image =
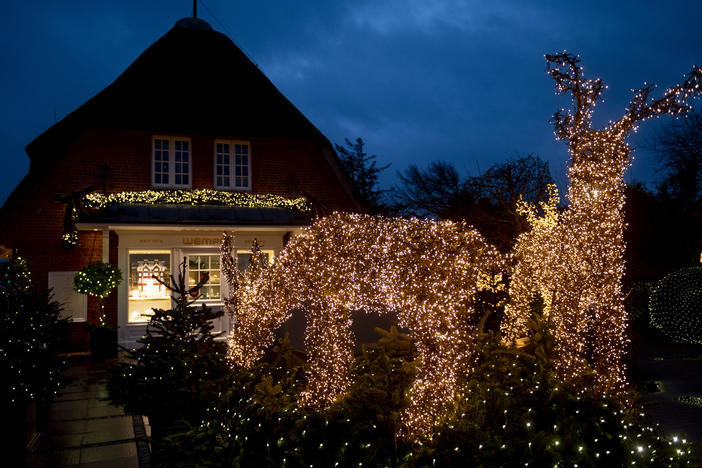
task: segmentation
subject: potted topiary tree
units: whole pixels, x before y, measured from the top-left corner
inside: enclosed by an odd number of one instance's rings
[[[74,278],[74,284],[76,292],[96,297],[100,307],[98,325],[87,325],[86,327],[90,333],[90,344],[91,356],[96,359],[102,359],[116,357],[117,351],[117,329],[107,324],[105,320],[103,299],[116,287],[122,282],[122,274],[118,267],[104,262],[93,262],[77,272]]]

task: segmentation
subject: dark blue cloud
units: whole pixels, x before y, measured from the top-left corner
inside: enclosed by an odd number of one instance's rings
[[[565,49],[581,54],[587,75],[602,77],[610,87],[594,118],[600,123],[620,117],[633,89],[646,80],[670,86],[701,59],[702,41],[698,20],[702,12],[702,3],[685,1],[558,2],[427,0],[287,1],[231,2],[227,0],[209,0],[199,6],[199,15],[217,29],[227,33],[254,59],[277,86],[333,143],[361,136],[381,162],[392,162],[392,169],[382,181],[391,185],[393,174],[411,163],[423,164],[439,159],[453,162],[459,169],[475,173],[493,164],[528,153],[537,153],[549,161],[557,180],[564,181],[567,156],[564,144],[555,142],[548,120],[556,109],[570,104],[567,98],[555,97],[552,84],[544,72],[543,54]],[[24,146],[53,123],[53,107],[60,119],[109,84],[146,48],[168,30],[179,18],[190,15],[191,1],[25,2],[10,0],[0,20],[0,98],[4,106],[0,118],[0,154],[5,165],[0,186],[1,201],[28,170]],[[654,181],[655,157],[641,148],[629,174],[635,178]],[[639,148],[662,123],[645,123],[631,142]]]

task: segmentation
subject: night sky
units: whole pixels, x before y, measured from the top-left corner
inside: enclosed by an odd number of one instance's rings
[[[628,102],[630,90],[649,80],[666,87],[676,83],[696,64],[702,64],[702,1],[591,1],[569,2],[410,0],[301,1],[265,0],[250,1],[208,0],[199,4],[198,16],[229,36],[258,64],[267,76],[334,144],[361,136],[381,164],[392,163],[381,182],[386,186],[394,184],[396,172],[413,163],[423,166],[434,160],[452,161],[461,172],[476,175],[494,164],[533,153],[549,161],[553,177],[564,187],[567,152],[564,143],[555,142],[548,120],[556,109],[569,105],[569,98],[555,96],[551,79],[545,73],[544,54],[565,50],[580,54],[588,77],[602,77],[609,87],[594,115],[597,123],[619,118]],[[54,123],[54,108],[58,121],[115,80],[139,55],[183,17],[192,15],[192,0],[49,1],[3,0],[0,4],[0,154],[4,168],[0,177],[0,204],[29,170],[24,146]],[[658,159],[647,147],[666,120],[644,123],[632,142],[637,152],[628,177],[654,184]]]

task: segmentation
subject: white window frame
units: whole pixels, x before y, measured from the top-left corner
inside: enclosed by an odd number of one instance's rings
[[[192,188],[193,170],[193,155],[192,142],[189,137],[158,135],[152,136],[151,151],[151,179],[152,187],[157,188],[188,189]],[[167,140],[169,145],[168,152],[168,175],[169,183],[156,183],[156,166],[155,155],[156,151],[155,144],[156,140]],[[176,184],[176,170],[175,151],[176,141],[184,141],[188,143],[188,173],[187,171],[188,180],[188,184]]]
[[[182,253],[183,256],[188,258],[188,261],[193,255],[200,256],[219,256],[220,260],[220,278],[219,282],[220,292],[220,299],[202,299],[198,298],[194,300],[194,303],[199,304],[206,304],[209,306],[214,306],[223,305],[225,297],[228,297],[228,291],[227,284],[222,271],[222,261],[220,252],[209,250],[184,250]],[[189,282],[189,260],[186,264],[186,284],[188,288],[192,286]],[[206,286],[209,283],[205,283]]]
[[[238,191],[252,191],[252,156],[251,145],[249,141],[238,140],[216,139],[213,146],[213,185],[217,190]],[[218,177],[217,170],[218,163],[217,158],[218,154],[217,147],[218,144],[228,144],[230,147],[230,172],[226,183],[220,184],[216,183]],[[247,185],[236,185],[236,161],[235,146],[237,145],[246,146],[248,152],[247,156],[248,160],[247,169]]]

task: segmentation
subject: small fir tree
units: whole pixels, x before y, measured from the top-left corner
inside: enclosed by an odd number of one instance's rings
[[[39,292],[33,287],[26,263],[17,253],[13,253],[8,263],[0,263],[0,400],[5,408],[17,407],[27,401],[50,401],[64,385],[60,373],[67,368],[66,362],[56,355],[67,333],[67,320],[60,318],[61,305],[52,299],[49,293],[45,291]]]
[[[227,374],[229,367],[226,360],[226,344],[215,339],[219,334],[213,332],[214,327],[211,321],[222,316],[224,311],[211,309],[203,304],[200,308],[192,307],[192,298],[210,278],[206,275],[195,285],[189,288],[186,284],[186,259],[180,266],[177,280],[172,276],[170,285],[161,283],[173,292],[174,308],[170,310],[155,310],[144,335],[139,341],[141,347],[129,353],[129,360],[114,367],[108,381],[108,390],[112,401],[116,404],[125,406],[126,411],[149,416],[152,427],[152,435],[156,440],[186,424],[196,424],[201,421],[209,404],[216,399],[221,390],[222,377]]]
[[[383,201],[383,194],[389,191],[378,189],[378,180],[379,174],[390,166],[390,164],[380,167],[376,167],[376,155],[370,155],[364,151],[365,142],[361,138],[357,138],[354,143],[345,138],[345,146],[336,144],[335,148],[338,153],[344,168],[351,179],[355,189],[362,202],[371,212],[379,214],[387,211],[388,207]]]

